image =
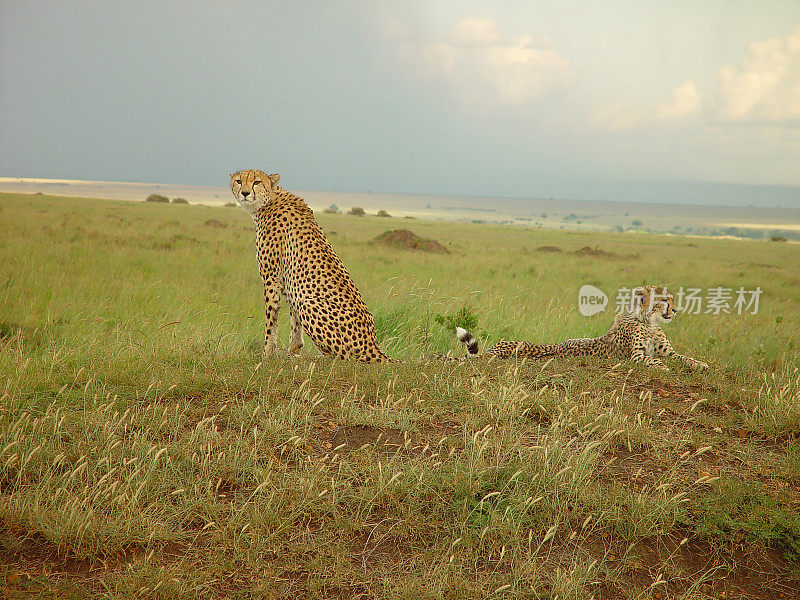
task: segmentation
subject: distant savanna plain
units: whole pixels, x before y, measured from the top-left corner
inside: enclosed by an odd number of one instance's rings
[[[332,207],[344,213],[357,206],[373,214],[383,211],[397,217],[414,217],[432,221],[505,224],[527,227],[585,231],[641,232],[759,239],[777,236],[800,242],[800,188],[781,188],[776,191],[764,186],[731,186],[731,202],[726,202],[725,192],[711,187],[707,202],[691,203],[681,194],[681,188],[666,194],[664,203],[583,200],[562,198],[495,198],[491,197],[304,190],[293,187],[289,179],[284,176],[283,185],[303,197],[312,208],[319,211]],[[217,206],[232,201],[227,187],[219,187],[50,179],[0,177],[0,191],[24,193],[44,193],[53,195],[121,199],[138,201],[153,193],[172,199],[178,197],[191,203]]]

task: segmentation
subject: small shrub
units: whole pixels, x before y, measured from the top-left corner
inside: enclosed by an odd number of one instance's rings
[[[328,214],[338,214],[338,210],[331,207],[330,207],[323,210],[323,213]]]
[[[334,213],[338,213],[339,212],[339,208],[336,204],[332,204],[327,208],[330,210],[334,212]]]
[[[354,207],[350,209],[347,214],[357,216],[363,217],[366,213],[364,209],[360,207]]]
[[[175,204],[188,204],[188,202],[185,198],[179,197],[177,197],[172,199],[172,203]]]
[[[787,238],[782,236],[771,236],[770,239],[771,241],[776,242],[787,242]]]
[[[235,207],[238,205],[234,202],[225,202],[224,205],[224,207]]]
[[[634,227],[638,228],[642,227],[643,223],[639,220],[634,220],[631,222],[631,226]]]
[[[165,196],[158,194],[151,194],[146,198],[145,202],[168,203],[169,199]]]
[[[380,217],[391,217],[391,215],[385,210],[380,210],[377,212],[377,216]]]
[[[459,310],[452,314],[437,314],[434,318],[435,322],[441,325],[450,332],[454,332],[457,327],[461,327],[475,333],[478,322],[478,316],[468,307],[463,305]]]

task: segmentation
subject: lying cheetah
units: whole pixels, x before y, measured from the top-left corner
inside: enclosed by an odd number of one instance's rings
[[[613,357],[628,358],[660,369],[669,370],[659,357],[670,357],[678,360],[691,369],[708,370],[708,365],[701,361],[676,353],[659,325],[670,321],[676,312],[672,295],[666,288],[649,285],[633,289],[633,310],[629,313],[616,315],[608,333],[596,338],[571,339],[560,343],[537,345],[522,341],[502,341],[485,351],[483,355],[504,357],[535,358],[566,355],[596,357]],[[458,339],[465,344],[468,354],[478,354],[478,345],[471,333],[460,327],[456,331]]]
[[[256,227],[256,255],[264,287],[266,311],[266,333],[263,353],[265,357],[273,353],[276,345],[277,319],[281,295],[289,305],[291,328],[289,353],[298,354],[303,345],[303,330],[311,338],[322,353],[342,358],[353,358],[365,362],[385,362],[390,360],[378,347],[373,318],[351,278],[315,220],[311,210],[301,198],[279,187],[280,174],[269,175],[259,170],[244,170],[231,175],[231,191],[238,202],[252,217]]]

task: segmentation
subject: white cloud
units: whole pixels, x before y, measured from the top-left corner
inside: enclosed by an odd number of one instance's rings
[[[704,117],[709,122],[745,123],[766,125],[800,121],[800,25],[784,39],[775,38],[748,44],[746,55],[738,65],[723,65],[716,77],[717,87],[711,98],[704,104],[694,82],[689,80],[674,89],[670,101],[651,107],[641,107],[620,103],[596,107],[589,115],[588,122],[593,128],[604,130],[621,130],[668,121],[674,122],[698,115],[704,107]]]
[[[496,23],[489,19],[470,17],[460,21],[438,42],[428,44],[408,42],[401,48],[401,57],[413,69],[415,77],[421,74],[432,80],[443,81],[451,90],[456,100],[470,104],[524,105],[558,89],[566,87],[571,82],[572,72],[570,64],[553,49],[545,38],[527,35],[515,38],[502,36]]]
[[[657,120],[669,120],[678,119],[692,115],[698,112],[701,108],[701,97],[694,82],[688,79],[685,83],[675,88],[672,93],[671,102],[660,104],[656,106],[654,115]]]
[[[484,48],[494,46],[501,42],[500,35],[496,23],[490,19],[472,17],[468,17],[455,25],[450,31],[445,39],[446,43],[454,47],[473,48]]]
[[[724,65],[717,74],[718,92],[715,114],[720,120],[738,122],[767,123],[800,119],[800,25],[784,39],[775,38],[749,44],[744,58],[739,65]]]
[[[602,105],[594,108],[589,115],[588,120],[590,126],[594,129],[613,131],[628,129],[642,125],[651,125],[679,120],[696,115],[700,112],[702,105],[701,97],[695,84],[691,79],[673,89],[670,101],[647,107],[636,106],[628,103],[617,103],[609,105]]]

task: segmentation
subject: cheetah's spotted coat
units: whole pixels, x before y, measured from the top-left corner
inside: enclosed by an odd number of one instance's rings
[[[390,360],[378,347],[373,319],[353,281],[313,217],[313,212],[301,198],[279,187],[280,175],[270,175],[258,170],[245,170],[231,175],[231,189],[239,204],[250,213],[256,225],[256,253],[260,274],[263,279],[266,311],[266,330],[264,356],[273,354],[276,344],[277,318],[281,296],[289,304],[291,327],[289,353],[298,353],[303,345],[303,330],[312,339],[322,353],[342,358],[352,358],[366,362],[385,362]]]

